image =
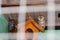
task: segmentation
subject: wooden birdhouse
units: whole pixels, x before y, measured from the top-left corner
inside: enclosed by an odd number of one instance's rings
[[[38,39],[38,32],[44,32],[44,28],[41,26],[34,21],[33,18],[29,17],[28,20],[26,21],[26,24],[25,24],[25,29],[24,29],[27,37],[26,37],[26,40],[37,40]],[[31,36],[29,37],[29,36]],[[31,38],[30,37],[31,37]],[[30,38],[30,39],[29,39]]]

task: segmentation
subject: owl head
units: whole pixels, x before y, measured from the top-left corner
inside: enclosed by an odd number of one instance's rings
[[[38,16],[38,20],[41,21],[45,20],[44,19],[44,16]]]

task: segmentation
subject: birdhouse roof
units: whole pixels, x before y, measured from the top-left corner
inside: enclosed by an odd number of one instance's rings
[[[35,22],[33,18],[31,17],[30,16],[26,22],[26,26],[27,25],[31,22],[37,30],[42,31],[40,32],[44,32],[44,28],[42,26]]]

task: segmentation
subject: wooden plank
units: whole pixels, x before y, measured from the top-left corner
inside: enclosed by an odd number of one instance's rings
[[[2,7],[6,7],[15,6],[19,6],[20,4],[19,5],[20,1],[21,0],[2,0]],[[47,0],[27,0],[27,4],[28,6],[31,5],[47,5]],[[55,0],[56,5],[57,4],[60,4],[60,0]]]

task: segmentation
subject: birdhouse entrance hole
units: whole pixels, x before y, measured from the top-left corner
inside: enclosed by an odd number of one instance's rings
[[[33,30],[29,28],[26,30],[27,35],[26,33],[27,40],[32,40],[33,38]]]

